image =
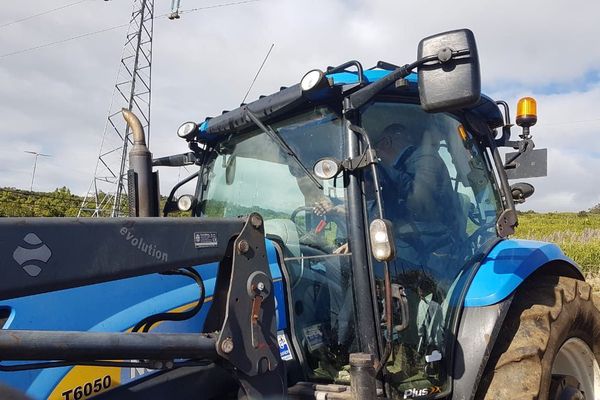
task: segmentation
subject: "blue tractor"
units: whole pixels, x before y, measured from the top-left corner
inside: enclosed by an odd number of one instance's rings
[[[600,312],[578,266],[554,244],[511,239],[517,225],[516,205],[534,192],[526,183],[509,184],[508,179],[544,174],[545,151],[534,149],[529,128],[537,122],[535,100],[526,97],[519,102],[516,121],[523,131],[513,140],[508,105],[480,94],[478,55],[471,31],[457,30],[425,38],[419,44],[416,62],[402,66],[381,62],[366,71],[358,61],[308,72],[299,83],[201,123],[185,122],[176,133],[188,142],[189,153],[152,159],[136,116],[124,112],[135,136],[129,176],[130,218],[104,219],[0,219],[0,323],[0,392],[19,398],[78,400],[92,397],[114,399],[182,398],[325,399],[600,399]],[[159,219],[155,166],[194,166],[196,171],[173,188]],[[196,191],[176,197],[179,188],[192,181]],[[517,149],[502,159],[498,148]],[[183,218],[168,217],[173,212],[189,214]]]

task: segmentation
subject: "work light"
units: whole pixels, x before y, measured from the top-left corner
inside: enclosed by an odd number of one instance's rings
[[[191,195],[182,195],[177,201],[177,206],[180,211],[189,211],[193,207],[194,201],[194,197]]]
[[[392,225],[390,221],[383,219],[376,219],[371,222],[369,230],[372,253],[375,258],[379,261],[390,261],[395,255],[395,246],[392,231]]]
[[[313,167],[313,171],[315,175],[320,179],[326,180],[334,178],[338,174],[340,170],[340,164],[336,160],[329,158],[324,158],[317,161]]]
[[[182,138],[186,139],[190,139],[196,133],[198,126],[195,122],[186,122],[180,126],[177,131],[177,135]]]
[[[314,69],[305,74],[301,80],[300,85],[303,91],[307,91],[311,90],[320,85],[325,79],[325,75],[322,70]]]

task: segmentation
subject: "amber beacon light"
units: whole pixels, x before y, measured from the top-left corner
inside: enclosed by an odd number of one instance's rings
[[[519,100],[517,106],[517,114],[516,121],[518,126],[525,127],[530,127],[534,125],[537,121],[537,107],[536,100],[531,97],[524,97]]]
[[[523,136],[528,137],[529,135],[529,128],[537,123],[537,107],[536,100],[531,97],[523,97],[518,101],[517,108],[517,112],[516,121],[517,125],[523,128]]]

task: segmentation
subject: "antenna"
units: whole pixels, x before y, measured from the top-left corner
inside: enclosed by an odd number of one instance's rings
[[[26,153],[30,154],[35,155],[34,164],[33,168],[31,184],[30,188],[30,192],[33,192],[33,188],[35,175],[38,157],[53,157],[50,155],[32,151],[23,151]]]
[[[242,101],[243,104],[246,100],[253,86],[256,81],[266,62],[274,46],[274,42],[270,47],[264,59],[251,83],[251,84]]]

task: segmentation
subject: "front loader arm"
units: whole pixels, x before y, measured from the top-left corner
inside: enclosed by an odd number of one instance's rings
[[[0,300],[110,281],[153,273],[161,273],[216,261],[221,263],[217,280],[222,288],[223,298],[216,298],[214,306],[222,312],[211,311],[206,325],[214,328],[210,333],[186,334],[74,332],[0,330],[0,361],[32,360],[76,364],[86,364],[111,360],[127,360],[162,361],[157,365],[172,366],[175,359],[206,359],[215,361],[234,371],[246,396],[260,398],[286,395],[286,384],[276,338],[275,305],[271,276],[266,256],[263,221],[259,214],[251,214],[248,218],[230,219],[167,218],[42,219],[36,218],[8,218],[0,220],[0,267],[2,271],[0,282]],[[2,370],[25,369],[27,364],[0,365]],[[48,362],[37,365],[53,366]]]

